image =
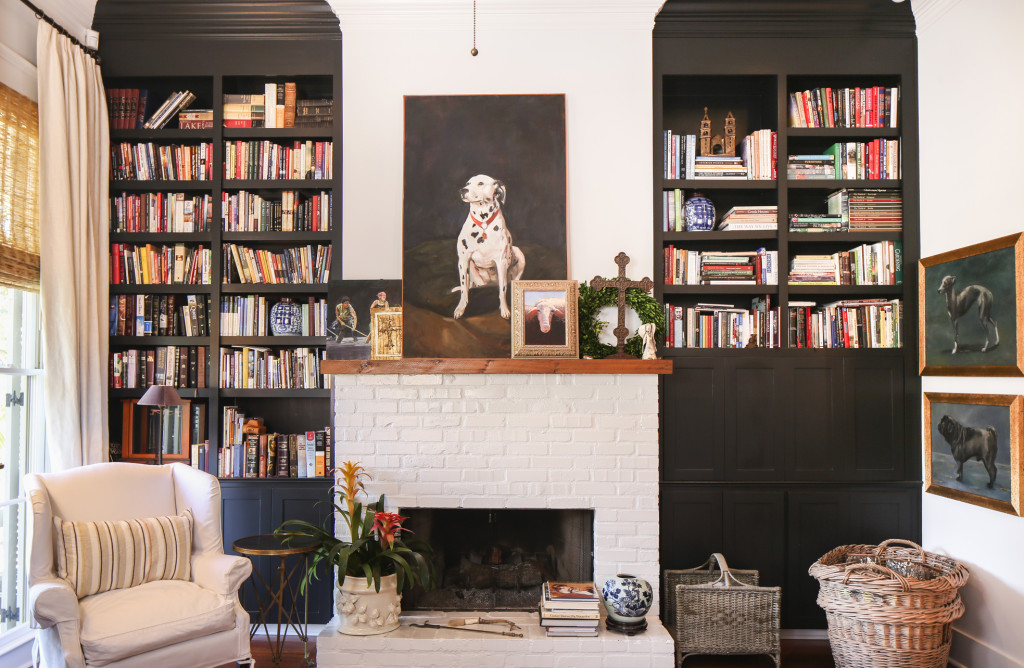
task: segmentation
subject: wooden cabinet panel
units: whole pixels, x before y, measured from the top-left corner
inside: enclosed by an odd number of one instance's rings
[[[816,603],[818,584],[808,573],[809,567],[824,554],[837,546],[853,542],[853,536],[847,523],[849,504],[847,493],[843,490],[829,491],[816,489],[807,491],[789,491],[787,501],[788,536],[787,569],[783,594],[783,627],[788,628],[824,628],[826,624],[825,615]]]
[[[780,401],[786,371],[769,359],[734,360],[726,367],[725,391],[725,478],[733,480],[776,480],[782,476],[783,458],[778,443],[783,440],[787,425],[786,414],[787,408]]]
[[[724,553],[731,567],[760,570],[760,583],[767,586],[783,586],[785,573],[785,492],[780,489],[760,490],[741,489],[735,490],[725,490],[723,498],[723,547]]]
[[[272,524],[275,529],[286,519],[296,519],[327,527],[333,526],[333,507],[330,501],[331,479],[299,485],[287,485],[273,489],[272,497]],[[322,566],[318,568],[316,578],[310,583],[308,592],[309,614],[309,623],[326,623],[333,615],[334,576],[333,569]],[[290,582],[293,587],[297,588],[301,582],[297,574]]]
[[[842,440],[836,432],[840,422],[837,415],[842,393],[840,364],[833,359],[795,361],[792,368],[791,383],[787,388],[788,417],[791,429],[786,446],[786,480],[826,480],[835,479],[842,464]]]
[[[711,553],[723,551],[723,518],[722,491],[718,489],[665,484],[661,489],[661,569],[678,569],[695,567],[704,562]]]
[[[891,357],[879,358],[851,358],[846,360],[844,372],[848,410],[844,412],[850,421],[849,428],[844,430],[850,440],[845,468],[846,478],[860,480],[898,480],[903,478],[905,453],[904,430],[904,413],[903,358]]]
[[[675,374],[663,378],[661,405],[663,418],[662,455],[662,480],[673,481],[722,480],[724,472],[724,432],[723,428],[724,400],[724,376],[721,361],[695,360],[675,360]]]
[[[851,533],[855,537],[852,542],[867,544],[876,544],[891,538],[899,538],[920,542],[919,518],[920,514],[920,489],[915,486],[904,489],[889,491],[882,489],[858,489],[850,493],[850,514],[849,521]]]

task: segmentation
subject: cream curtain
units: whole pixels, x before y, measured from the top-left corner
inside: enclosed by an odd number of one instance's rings
[[[107,461],[108,435],[107,394],[108,328],[108,227],[106,211],[108,205],[109,133],[105,95],[99,66],[91,57],[43,21],[38,21],[37,50],[40,159],[40,255],[47,445],[54,470]]]

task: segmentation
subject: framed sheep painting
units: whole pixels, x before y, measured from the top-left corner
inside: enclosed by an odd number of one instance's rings
[[[920,355],[920,374],[925,375],[968,376],[1024,376],[1024,246],[1024,233],[1019,233],[921,259],[919,263]]]
[[[925,457],[925,492],[1016,515],[1022,515],[1022,419],[1024,400],[1021,396],[1007,395],[924,393]]]
[[[513,358],[534,357],[558,358],[562,357],[579,358],[578,311],[578,281],[513,281],[512,286],[512,332],[511,349]]]

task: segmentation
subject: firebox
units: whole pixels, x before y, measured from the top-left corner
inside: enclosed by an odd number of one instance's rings
[[[437,589],[428,592],[419,587],[406,591],[401,607],[406,610],[535,610],[540,601],[542,583],[547,580],[590,581],[593,577],[593,541],[594,511],[590,509],[468,509],[410,508],[399,511],[410,518],[404,524],[433,546],[437,559],[440,583]]]

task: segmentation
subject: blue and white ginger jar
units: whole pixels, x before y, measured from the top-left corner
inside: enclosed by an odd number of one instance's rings
[[[709,231],[713,229],[716,221],[716,211],[713,203],[706,197],[700,193],[695,193],[684,201],[684,217],[687,231]]]
[[[627,624],[635,624],[644,620],[653,603],[653,591],[650,583],[641,578],[626,574],[619,574],[605,580],[601,590],[601,595],[609,616],[615,621]]]
[[[302,307],[290,298],[283,298],[270,308],[270,325],[272,334],[276,336],[297,336],[302,334]]]

